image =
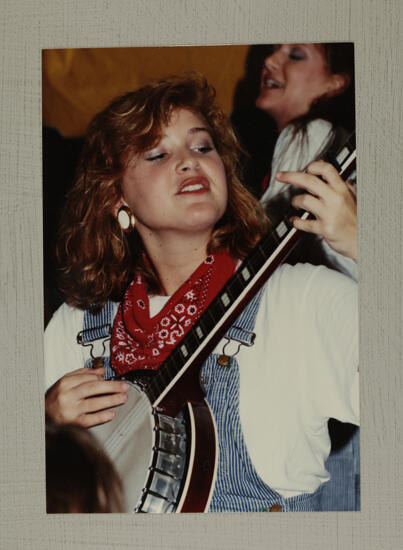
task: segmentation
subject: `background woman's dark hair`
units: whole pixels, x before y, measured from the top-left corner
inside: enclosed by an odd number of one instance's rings
[[[261,197],[261,187],[263,179],[267,174],[270,158],[278,138],[278,131],[274,120],[264,111],[256,107],[255,103],[260,91],[262,69],[265,59],[273,53],[274,45],[267,44],[251,45],[245,64],[245,73],[242,79],[238,82],[234,95],[234,110],[231,117],[234,128],[244,150],[249,154],[244,165],[245,181],[249,188],[257,197]],[[329,72],[333,74],[346,74],[349,78],[349,84],[342,94],[329,98],[322,98],[315,103],[307,114],[293,121],[294,127],[294,136],[301,130],[304,137],[307,124],[313,119],[321,118],[329,121],[338,132],[342,129],[350,133],[355,129],[355,108],[354,43],[325,43],[316,45],[323,54]]]
[[[68,425],[57,425],[47,420],[46,425],[46,483],[47,513],[61,513],[124,512],[123,492],[121,482],[112,464],[89,431],[78,426]]]
[[[348,131],[353,131],[355,128],[355,85],[354,62],[354,43],[325,43],[316,45],[323,53],[329,73],[344,75],[348,78],[348,84],[346,88],[342,93],[329,97],[321,97],[312,105],[308,113],[293,121],[294,124],[298,130],[306,126],[309,121],[320,118],[327,120],[335,127],[341,127]]]

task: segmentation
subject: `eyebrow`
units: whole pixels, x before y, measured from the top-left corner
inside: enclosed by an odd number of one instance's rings
[[[189,129],[188,133],[193,134],[195,134],[199,132],[206,132],[209,134],[211,133],[207,127],[193,127]]]
[[[200,132],[204,132],[208,133],[209,136],[211,136],[211,131],[209,128],[205,127],[193,127],[189,129],[187,133],[191,135],[192,135],[196,134]],[[168,134],[165,132],[162,136],[162,138],[168,137]]]

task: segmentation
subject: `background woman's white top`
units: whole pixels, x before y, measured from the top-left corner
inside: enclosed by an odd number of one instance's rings
[[[305,135],[302,131],[297,132],[293,137],[294,129],[292,124],[283,129],[279,136],[274,150],[271,168],[271,173],[269,185],[260,200],[263,203],[269,201],[281,193],[289,194],[290,186],[275,179],[275,174],[279,171],[293,171],[304,170],[308,164],[317,158],[319,154],[323,152],[332,135],[332,125],[327,121],[320,119],[316,119],[308,123]],[[357,281],[358,275],[357,265],[355,261],[340,254],[335,251],[322,239],[318,239],[324,252],[334,268]]]

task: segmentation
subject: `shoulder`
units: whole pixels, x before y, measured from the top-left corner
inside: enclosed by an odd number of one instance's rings
[[[50,332],[63,331],[65,336],[72,333],[76,336],[78,332],[83,329],[85,311],[69,305],[67,303],[63,303],[55,312],[52,317],[45,331],[45,335]],[[111,306],[113,318],[115,315],[118,304],[117,302],[107,302]]]
[[[54,314],[45,330],[44,345],[45,371],[45,387],[48,388],[52,385],[60,378],[67,373],[83,367],[90,354],[90,350],[89,346],[83,346],[78,344],[77,337],[78,333],[84,329],[84,319],[85,311],[70,306],[64,302]],[[117,307],[117,303],[110,303],[113,309],[112,316],[114,317]]]
[[[344,304],[350,302],[355,308],[357,304],[357,285],[355,281],[340,273],[322,266],[316,266],[301,263],[294,266],[284,264],[277,269],[267,283],[265,291],[266,300],[278,306],[287,304],[295,310],[309,311],[321,311],[326,316],[326,308],[337,303]]]
[[[45,330],[44,343],[45,375],[45,390],[53,385],[56,381],[67,373],[75,370],[83,366],[83,362],[79,347],[77,344],[77,334],[83,327],[84,311],[78,309],[63,303],[53,315]]]
[[[322,142],[325,139],[329,138],[333,129],[333,127],[330,122],[323,119],[314,119],[307,123],[305,130],[301,129],[295,131],[294,125],[290,124],[283,129],[279,135],[277,142],[278,146],[285,145],[289,145],[291,141],[300,142],[305,135],[311,140]]]
[[[292,125],[291,125],[285,129],[289,129],[287,134],[292,141],[296,148],[300,149],[300,154],[304,156],[304,161],[309,162],[311,161],[325,148],[332,136],[333,131],[333,127],[331,123],[323,119],[313,119],[306,126],[305,131],[301,130],[297,131],[294,135]]]
[[[333,128],[332,124],[328,121],[323,119],[315,119],[308,122],[306,129],[307,133],[312,136],[316,135],[320,136],[325,137],[329,135]]]
[[[339,286],[339,285],[356,286],[356,284],[343,275],[322,265],[316,266],[306,263],[299,263],[295,265],[283,264],[278,268],[274,272],[268,281],[270,285],[292,285],[292,287],[298,286],[299,288],[308,287],[313,284],[318,285],[318,284],[327,286],[328,284]]]
[[[63,303],[55,312],[52,317],[45,331],[45,335],[50,333],[54,334],[57,332],[61,331],[65,334],[77,329],[77,331],[82,330],[84,315],[84,311],[68,305],[67,303]]]
[[[288,145],[293,144],[300,149],[304,148],[306,153],[312,156],[318,152],[328,142],[332,135],[333,127],[331,123],[323,119],[314,119],[307,123],[305,130],[301,129],[295,132],[294,127],[292,124],[286,127],[280,135],[282,138],[281,143]]]
[[[306,129],[307,137],[307,147],[313,156],[314,156],[321,152],[327,145],[332,136],[333,131],[333,127],[331,123],[325,120],[321,119],[316,119],[309,122]]]

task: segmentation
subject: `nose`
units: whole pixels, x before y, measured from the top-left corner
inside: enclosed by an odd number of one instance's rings
[[[193,169],[193,170],[197,170],[199,167],[199,163],[198,159],[194,157],[190,151],[187,151],[182,154],[178,160],[176,167],[176,170],[181,173],[186,172]]]
[[[265,58],[264,63],[264,67],[269,70],[274,70],[278,69],[279,65],[279,61],[278,51],[274,52],[270,55]]]

